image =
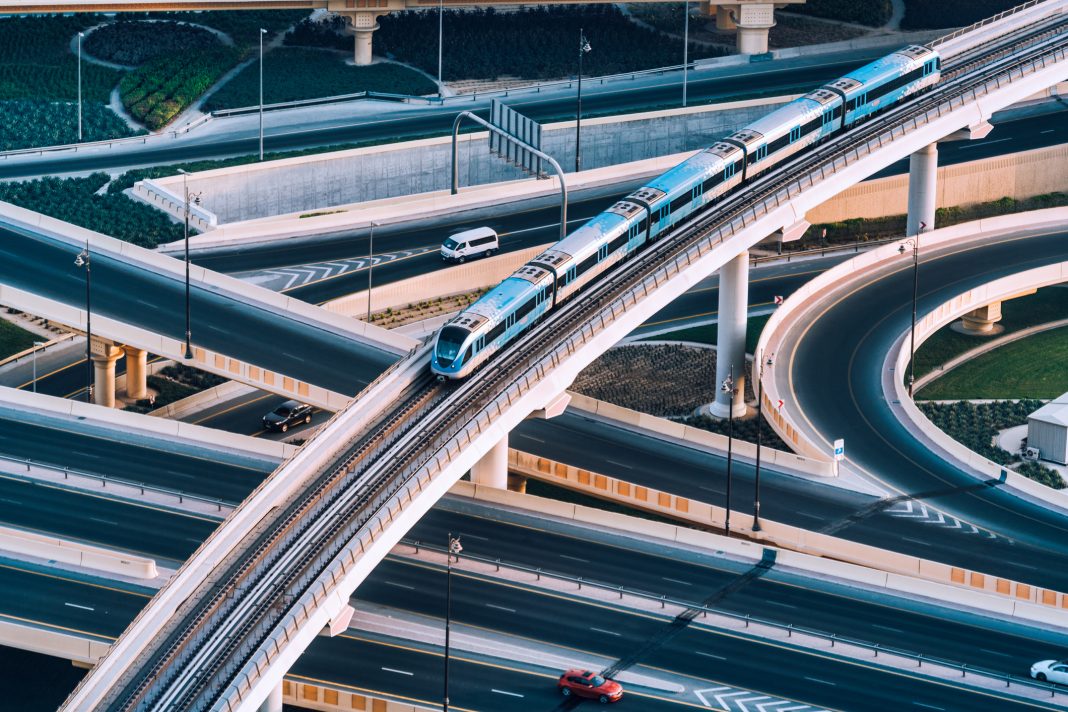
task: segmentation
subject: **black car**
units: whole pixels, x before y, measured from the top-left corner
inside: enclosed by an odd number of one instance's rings
[[[263,425],[268,430],[288,431],[290,426],[299,423],[310,423],[312,418],[312,406],[291,400],[283,403],[274,410],[263,417]]]

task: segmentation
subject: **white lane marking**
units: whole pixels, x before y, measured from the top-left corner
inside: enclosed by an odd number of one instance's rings
[[[0,498],[0,502],[2,502],[19,505],[22,504],[19,500],[12,499],[6,498]]]
[[[930,543],[915,539],[907,537],[901,537],[901,539],[917,544],[925,546],[931,546]]]
[[[902,630],[894,627],[878,624],[872,624],[872,626],[878,628],[890,631],[899,633],[903,632]]]
[[[403,584],[387,580],[384,583],[392,586],[409,590],[415,590],[414,586]]]
[[[381,670],[394,673],[399,674],[410,676],[414,676],[414,673],[412,672],[396,669],[385,667],[381,667]]]
[[[594,627],[590,627],[590,630],[619,637],[621,637],[621,633]]]
[[[605,461],[609,462],[608,463],[616,465],[622,467],[626,469],[634,469],[633,466],[615,461],[610,459]]]
[[[1040,132],[1040,134],[1047,134],[1052,133],[1056,130],[1054,129],[1048,129],[1050,130],[1045,130]]]
[[[726,660],[726,657],[709,653],[699,651],[695,651],[696,654],[706,657],[712,658],[718,660],[722,660],[720,661]]]
[[[944,710],[945,708],[913,701],[913,704],[922,707],[930,709],[939,710]]]
[[[90,611],[94,611],[94,608],[82,605],[67,602],[63,605],[70,607],[83,610]]]
[[[1013,657],[1010,655],[1000,651],[982,648],[980,650],[989,654],[995,655],[1003,657]]]
[[[792,608],[797,608],[796,605],[767,600],[763,603],[781,607]]]
[[[525,434],[520,433],[516,436],[523,439],[534,441],[544,444],[545,442],[544,440]]]
[[[511,608],[506,607],[489,603],[484,604],[488,607],[504,611],[511,613],[516,613],[516,610]]]
[[[89,520],[113,526],[117,526],[118,523],[112,520],[105,519],[94,517],[89,517]]]
[[[484,541],[489,541],[491,540],[487,537],[466,533],[458,535],[465,539],[472,539]]]
[[[503,695],[515,697],[519,698],[523,698],[525,696],[522,694],[491,688],[491,692]]]
[[[1013,140],[1012,138],[1004,138],[996,140],[988,141],[976,144],[972,144],[960,147],[959,150],[965,150],[967,149],[985,145],[990,145],[1001,142]]]
[[[836,686],[836,683],[816,678],[805,676],[804,679],[814,682],[818,683],[832,686]]]
[[[671,578],[667,577],[662,577],[663,580],[683,585],[692,586],[693,584],[689,582]]]
[[[559,554],[560,557],[571,560],[584,563],[589,563],[589,561],[585,559],[573,556],[563,554]]]

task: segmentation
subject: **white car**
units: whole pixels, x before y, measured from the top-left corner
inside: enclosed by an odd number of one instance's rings
[[[1044,660],[1036,663],[1031,666],[1030,673],[1031,677],[1043,682],[1047,681],[1062,684],[1068,684],[1068,661],[1048,660]]]

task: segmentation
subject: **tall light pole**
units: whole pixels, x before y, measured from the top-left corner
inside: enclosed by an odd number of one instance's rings
[[[78,140],[80,143],[83,139],[83,117],[82,94],[82,40],[84,36],[84,32],[79,32],[77,41],[78,55],[77,82],[78,128]]]
[[[79,267],[84,267],[85,271],[86,297],[86,353],[87,375],[86,402],[92,403],[93,379],[93,370],[91,344],[91,262],[88,238],[85,248],[77,255],[74,264]]]
[[[684,46],[683,71],[682,107],[687,107],[688,71],[688,38],[689,16],[689,0],[686,0],[684,7]]]
[[[762,358],[762,354],[758,353],[757,358],[759,364],[757,380],[757,432],[754,493],[754,509],[752,531],[757,532],[761,531],[760,516],[760,474],[762,439],[762,379],[765,363]],[[772,358],[767,358],[766,365],[772,365]]]
[[[369,246],[368,270],[367,305],[367,324],[371,323],[372,300],[371,302],[373,280],[373,268],[374,262],[373,253],[373,235],[376,224],[373,220],[370,223]]]
[[[913,280],[910,349],[910,357],[908,381],[908,395],[912,399],[915,379],[914,373],[915,369],[915,337],[917,317],[918,285],[919,236],[918,232],[914,237],[907,240],[899,248],[899,252],[903,254],[907,245],[911,244],[913,259]]]
[[[259,160],[264,161],[264,140],[263,117],[264,95],[263,82],[264,60],[263,37],[267,32],[265,28],[260,28],[259,37],[259,136]]]
[[[451,566],[453,554],[457,556],[457,561],[462,548],[459,535],[455,539],[449,531],[448,538],[447,561],[447,590],[445,636],[444,669],[443,712],[449,712],[449,667],[450,645],[451,609]]]
[[[36,364],[37,358],[37,349],[44,346],[44,342],[34,341],[33,344],[33,374],[32,389],[35,394],[37,391],[37,368]]]
[[[438,90],[439,99],[443,99],[442,70],[443,38],[443,0],[439,0],[438,55],[438,70],[437,74]]]
[[[730,537],[731,495],[732,485],[732,455],[733,433],[733,404],[735,389],[733,377],[733,364],[730,364],[728,378],[724,380],[721,386],[721,391],[730,395],[729,401],[730,405],[729,412],[727,470],[726,504],[725,527],[725,533],[728,538]]]
[[[581,97],[583,66],[583,55],[592,49],[585,37],[582,29],[580,27],[580,33],[578,55],[577,107],[576,116],[576,147],[575,170],[578,173],[581,169],[581,116],[582,112]]]
[[[191,347],[190,284],[189,224],[190,214],[190,193],[188,188],[187,179],[189,174],[185,169],[177,169],[183,176],[184,210],[184,236],[185,258],[185,319],[186,323],[185,336],[185,359],[193,359],[193,354]],[[194,201],[199,204],[201,194],[197,194]]]

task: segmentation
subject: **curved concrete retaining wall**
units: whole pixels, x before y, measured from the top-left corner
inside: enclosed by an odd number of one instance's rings
[[[107,652],[110,646],[110,640],[102,637],[95,639],[84,634],[38,626],[16,621],[0,619],[0,644],[15,648],[66,659],[82,664],[93,665]]]
[[[901,268],[899,247],[901,242],[881,246],[859,255],[830,269],[806,283],[789,297],[772,315],[763,330],[757,346],[757,353],[764,358],[772,357],[784,347],[784,340],[792,326],[807,323],[808,313],[819,309],[821,302],[871,276],[880,270]],[[829,460],[832,452],[831,443],[821,434],[816,434],[795,406],[796,400],[779,382],[778,370],[783,365],[775,358],[775,367],[765,369],[763,378],[764,408],[770,423],[783,440],[798,452],[816,460]],[[946,246],[960,247],[962,243],[980,240],[993,235],[1014,233],[1062,226],[1068,222],[1068,208],[1056,208],[980,220],[923,233],[922,248],[927,256],[931,250]],[[777,405],[780,399],[786,404],[780,409]]]
[[[907,331],[887,356],[882,387],[898,416],[914,425],[910,432],[920,431],[930,445],[966,470],[984,478],[995,479],[1006,477],[1005,486],[1018,490],[1029,498],[1068,513],[1068,490],[1056,490],[1034,481],[981,456],[956,441],[927,419],[908,395],[901,376],[905,373],[910,359],[909,336]],[[969,311],[1012,296],[1029,289],[1068,282],[1068,261],[1022,272],[999,279],[960,295],[924,315],[916,324],[916,337],[917,347],[940,329]]]
[[[8,527],[0,527],[0,550],[13,553],[90,569],[109,574],[142,579],[155,579],[158,574],[155,560],[79,542],[74,542],[55,537]]]

